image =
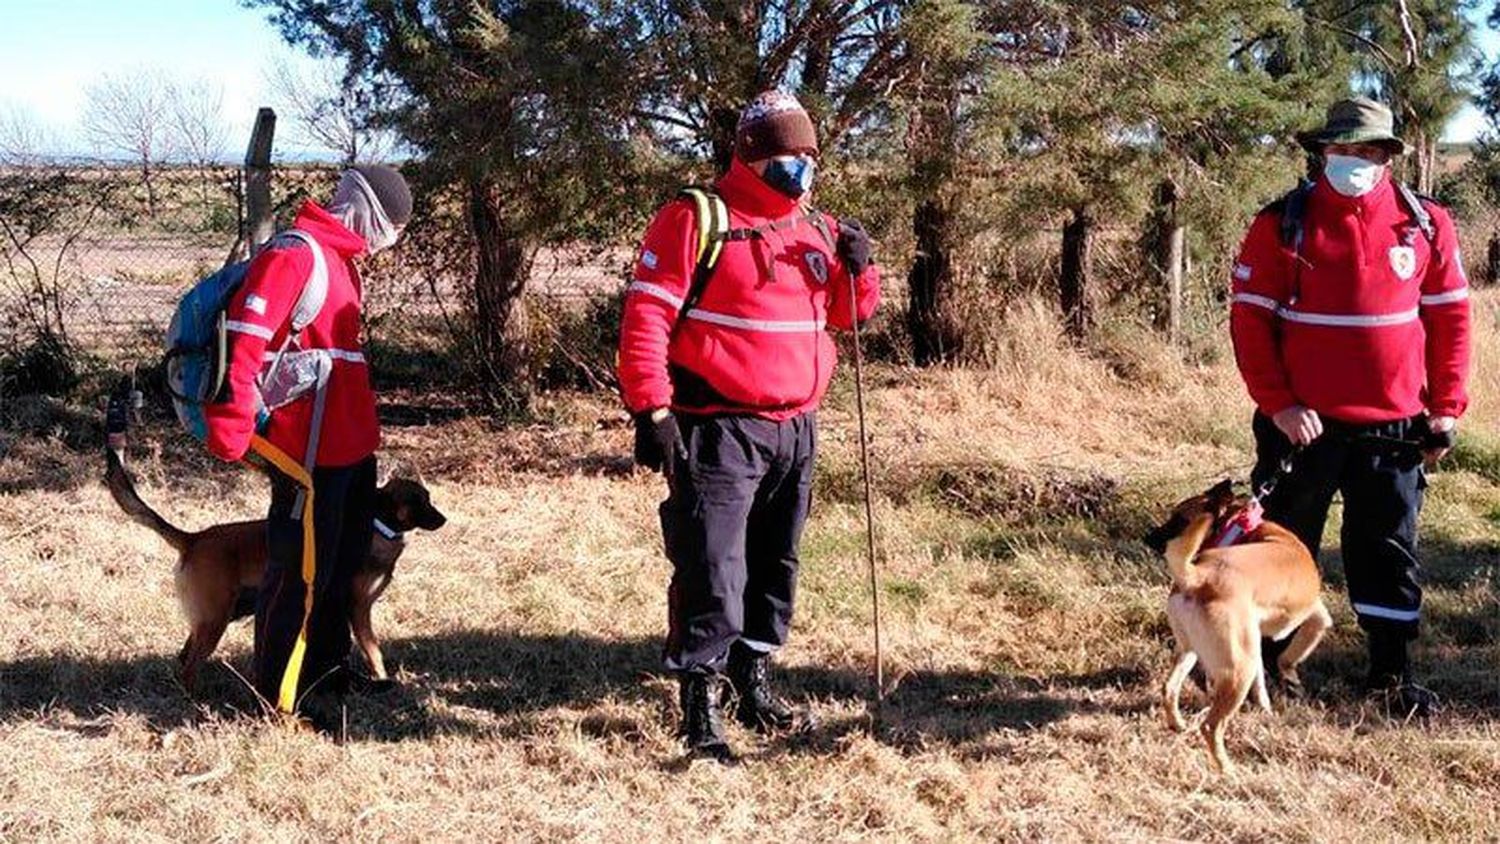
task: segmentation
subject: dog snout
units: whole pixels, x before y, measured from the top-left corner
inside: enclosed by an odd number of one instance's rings
[[[436,530],[444,526],[447,520],[444,514],[429,505],[423,509],[417,521],[417,526],[428,531]]]
[[[1144,537],[1142,541],[1155,552],[1159,554],[1164,553],[1169,539],[1169,535],[1163,526],[1153,530]]]

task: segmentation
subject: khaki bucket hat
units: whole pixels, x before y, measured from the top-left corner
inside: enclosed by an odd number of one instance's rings
[[[1295,138],[1308,152],[1319,153],[1329,144],[1373,144],[1383,146],[1396,156],[1405,152],[1405,143],[1394,134],[1394,121],[1392,111],[1383,104],[1365,97],[1356,97],[1335,102],[1327,109],[1325,125],[1316,129],[1298,133]]]

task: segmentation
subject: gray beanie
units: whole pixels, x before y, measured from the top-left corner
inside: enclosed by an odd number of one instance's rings
[[[413,202],[408,184],[399,171],[386,165],[367,164],[354,166],[352,169],[359,173],[369,185],[387,218],[393,225],[400,226],[407,224],[412,216]]]

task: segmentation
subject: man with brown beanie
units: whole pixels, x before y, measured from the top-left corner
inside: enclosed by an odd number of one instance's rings
[[[772,90],[754,99],[739,120],[733,162],[710,194],[680,199],[662,207],[649,227],[627,294],[620,341],[619,374],[624,400],[636,423],[636,461],[667,476],[670,493],[659,509],[665,545],[674,569],[668,596],[669,628],[663,661],[680,679],[684,738],[691,752],[725,761],[733,759],[720,718],[721,674],[727,674],[738,695],[736,718],[747,727],[766,732],[793,726],[797,715],[771,690],[768,658],[785,643],[792,619],[799,560],[798,545],[809,508],[815,449],[815,413],[835,368],[836,348],[826,328],[848,329],[874,312],[880,292],[869,239],[857,221],[828,218],[808,205],[819,150],[814,125],[795,97]]]
[[[225,309],[229,359],[225,393],[205,408],[208,447],[220,458],[236,462],[252,452],[272,468],[272,498],[268,520],[269,560],[259,589],[255,611],[254,681],[258,692],[282,712],[303,710],[311,692],[313,723],[332,727],[330,704],[340,700],[349,680],[343,668],[351,647],[347,610],[353,576],[369,552],[375,515],[375,453],[380,437],[374,397],[360,342],[362,285],[354,260],[394,245],[412,214],[412,198],[403,176],[389,166],[363,165],[345,171],[326,209],[309,200],[299,211],[291,230],[276,236],[251,262],[245,280]],[[288,372],[315,373],[313,389],[287,391],[285,401],[274,397]],[[303,292],[312,287],[325,295],[310,306]]]

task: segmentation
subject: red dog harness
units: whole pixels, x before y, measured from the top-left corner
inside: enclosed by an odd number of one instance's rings
[[[1258,500],[1252,499],[1247,505],[1227,520],[1210,545],[1216,548],[1228,547],[1237,544],[1260,527],[1264,520],[1262,507]]]

